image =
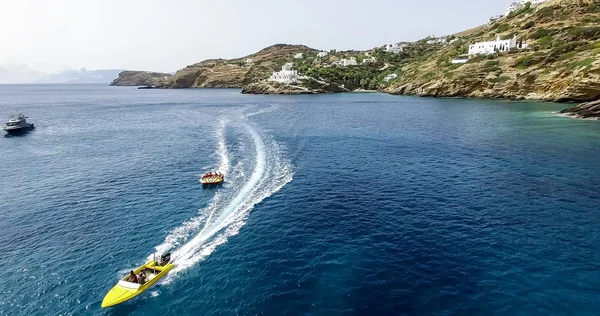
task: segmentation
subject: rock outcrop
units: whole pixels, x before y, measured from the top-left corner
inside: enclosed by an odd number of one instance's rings
[[[313,94],[318,93],[314,90],[298,86],[288,85],[275,82],[262,81],[264,82],[251,83],[243,87],[242,93],[247,94],[285,94],[290,95],[309,94]]]
[[[600,120],[600,100],[595,101],[581,104],[580,105],[562,110],[561,113],[570,115],[581,118],[596,118]]]
[[[112,86],[154,86],[158,85],[162,81],[167,79],[171,76],[170,74],[153,72],[141,71],[123,71],[119,73],[117,78],[113,80],[110,84]]]
[[[312,79],[304,79],[296,85],[285,84],[276,82],[264,81],[252,83],[244,86],[241,93],[248,94],[287,94],[291,95],[308,94],[315,94],[339,92],[347,92],[349,91],[335,84],[318,82]]]

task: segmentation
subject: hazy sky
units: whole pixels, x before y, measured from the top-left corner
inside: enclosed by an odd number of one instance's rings
[[[486,23],[491,15],[502,14],[509,0],[318,0],[160,0],[0,0],[0,64],[8,62],[23,62],[35,69],[45,71],[56,71],[67,67],[95,69],[117,68],[160,71],[174,71],[190,64],[209,58],[228,58],[241,57],[276,43],[304,44],[319,49],[368,49],[389,42],[417,40],[431,34],[441,35],[460,31]]]

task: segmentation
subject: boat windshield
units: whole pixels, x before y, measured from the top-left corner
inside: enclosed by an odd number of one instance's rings
[[[16,122],[8,122],[7,121],[6,126],[19,126],[20,124],[20,122],[18,121]]]

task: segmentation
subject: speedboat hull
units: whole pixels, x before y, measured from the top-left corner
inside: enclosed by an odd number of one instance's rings
[[[5,127],[3,128],[8,134],[13,135],[21,135],[26,133],[34,129],[34,124],[28,124],[27,126],[11,127]]]
[[[143,271],[148,275],[148,280],[143,284],[135,283],[129,281],[129,276],[128,276],[121,280],[107,293],[102,302],[101,307],[105,308],[117,305],[129,300],[137,296],[145,291],[161,279],[164,278],[169,271],[174,268],[174,264],[168,263],[163,265],[159,265],[153,260],[134,270],[135,275]]]

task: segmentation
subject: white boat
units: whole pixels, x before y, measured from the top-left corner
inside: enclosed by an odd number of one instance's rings
[[[27,117],[20,113],[19,114],[13,115],[8,120],[3,128],[3,130],[10,134],[19,134],[24,133],[33,129],[35,124],[26,122]]]

